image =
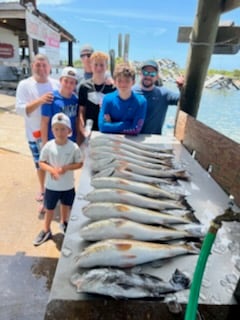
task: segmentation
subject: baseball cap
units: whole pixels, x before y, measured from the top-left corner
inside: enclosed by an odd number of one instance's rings
[[[80,50],[80,55],[90,53],[91,55],[94,51],[93,47],[91,45],[87,44],[86,44],[82,46]]]
[[[66,114],[62,113],[58,113],[54,115],[51,122],[51,126],[53,126],[55,124],[62,124],[66,126],[71,130],[72,130],[71,126],[71,122],[69,117]]]
[[[63,68],[60,78],[65,77],[71,78],[76,80],[77,81],[78,81],[78,77],[76,69],[72,67],[66,67],[64,68]]]
[[[157,72],[159,68],[158,67],[158,63],[156,61],[152,60],[148,60],[144,62],[143,62],[141,66],[141,70],[142,69],[148,66],[149,66],[153,67]]]

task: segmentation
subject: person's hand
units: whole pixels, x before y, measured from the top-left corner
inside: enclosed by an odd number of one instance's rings
[[[182,76],[178,76],[180,77],[177,77],[175,81],[176,81],[177,87],[178,85],[179,90],[181,90],[185,82],[185,78]]]
[[[51,171],[51,176],[54,180],[58,180],[60,177],[60,175],[59,168],[52,168]]]
[[[58,167],[52,168],[51,173],[52,178],[56,180],[57,180],[61,177],[59,176],[63,174],[67,171],[67,168],[64,166],[60,167]]]
[[[42,104],[51,104],[53,100],[53,93],[51,92],[49,92],[44,94],[40,97],[41,103]]]
[[[111,118],[109,114],[105,114],[104,117],[105,122],[111,122]]]

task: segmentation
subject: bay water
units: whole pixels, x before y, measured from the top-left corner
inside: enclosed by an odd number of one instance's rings
[[[197,120],[201,122],[231,139],[239,143],[240,143],[240,91],[234,88],[228,89],[213,89],[215,88],[208,89],[204,88],[203,90],[199,108],[197,116]],[[176,112],[176,106],[169,106],[165,122],[163,129],[163,134],[169,134],[169,131],[173,130],[173,126],[175,118]],[[173,89],[174,84],[163,83],[165,84],[163,85],[174,91],[177,89]]]

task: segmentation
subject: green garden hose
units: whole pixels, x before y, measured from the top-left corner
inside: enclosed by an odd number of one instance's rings
[[[204,240],[199,256],[194,274],[193,279],[190,290],[190,293],[185,315],[185,320],[195,320],[196,318],[198,302],[199,295],[202,279],[207,261],[213,244],[216,237],[216,234],[221,225],[213,223],[212,223]]]

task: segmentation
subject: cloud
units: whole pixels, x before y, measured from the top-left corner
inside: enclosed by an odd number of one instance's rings
[[[102,24],[109,23],[105,20],[98,19],[92,18],[87,18],[79,17],[77,19],[80,21],[87,22],[96,23],[100,23]]]
[[[70,3],[72,0],[55,0],[55,2],[61,2],[62,6],[57,9],[63,11],[64,13],[75,14],[79,13],[79,17],[85,15],[96,17],[97,16],[114,18],[112,19],[121,18],[139,20],[145,20],[163,22],[173,22],[177,24],[182,23],[186,23],[190,21],[185,21],[186,19],[184,17],[176,15],[171,15],[161,14],[150,12],[131,11],[119,8],[113,9],[99,9],[74,7],[64,6],[64,4]],[[50,6],[50,0],[39,0],[37,5],[42,5],[47,3],[49,1]],[[51,5],[54,1],[52,0]]]

